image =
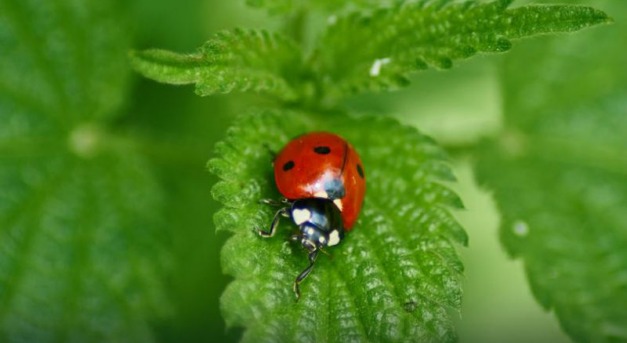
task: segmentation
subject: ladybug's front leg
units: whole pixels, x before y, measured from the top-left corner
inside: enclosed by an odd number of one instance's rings
[[[279,209],[275,214],[271,224],[270,227],[269,231],[266,231],[258,228],[257,230],[260,236],[265,237],[272,237],[275,233],[279,223],[281,216],[285,217],[289,217],[288,209],[289,208],[286,207]]]
[[[314,266],[319,251],[320,250],[316,249],[314,250],[309,252],[308,257],[310,263],[309,266],[300,273],[295,280],[293,286],[293,290],[296,296],[296,300],[298,301],[299,300],[301,295],[299,286],[302,281],[310,274]]]
[[[279,201],[272,199],[263,199],[259,200],[259,202],[266,205],[278,207],[282,207],[291,205],[292,202],[289,200],[285,198],[281,198]]]

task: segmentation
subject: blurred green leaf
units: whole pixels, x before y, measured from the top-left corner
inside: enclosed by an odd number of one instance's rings
[[[203,96],[235,91],[244,92],[249,91],[266,94],[284,100],[293,100],[297,95],[297,83],[291,81],[299,76],[298,69],[301,65],[301,51],[291,40],[278,34],[271,34],[266,31],[244,30],[237,29],[233,31],[222,31],[202,46],[196,54],[187,55],[161,50],[148,50],[131,53],[131,60],[135,69],[146,77],[165,83],[178,85],[196,83],[196,94]]]
[[[108,133],[107,122],[114,118],[126,95],[129,71],[126,63],[126,52],[129,46],[128,27],[110,1],[85,4],[67,1],[25,1],[1,0],[0,5],[0,50],[4,56],[0,68],[0,342],[107,341],[151,341],[152,337],[149,321],[169,311],[160,280],[169,260],[164,248],[160,222],[161,196],[145,162],[134,152],[130,143]]]
[[[390,119],[374,118],[354,119],[338,113],[333,116],[306,115],[289,112],[264,112],[260,114],[241,117],[229,131],[227,139],[217,146],[219,158],[209,161],[210,169],[222,179],[213,189],[213,194],[224,206],[214,217],[217,230],[225,230],[234,233],[222,249],[222,262],[225,272],[236,277],[222,296],[222,307],[228,326],[245,326],[244,341],[307,342],[330,341],[452,341],[456,337],[449,316],[449,309],[459,310],[461,302],[460,276],[463,268],[454,247],[455,243],[467,243],[466,234],[449,213],[448,208],[462,206],[458,197],[439,182],[455,179],[445,162],[444,153],[432,140]],[[296,304],[291,288],[294,278],[306,265],[306,254],[298,245],[288,242],[289,234],[296,227],[284,221],[274,239],[261,239],[252,228],[269,226],[273,210],[258,203],[261,198],[280,198],[273,183],[270,149],[277,152],[291,137],[313,130],[325,130],[339,133],[353,144],[362,157],[367,177],[367,194],[362,212],[355,229],[348,234],[341,245],[330,250],[333,260],[321,255],[312,274],[302,285],[303,298]]]
[[[264,8],[273,14],[285,14],[292,13],[296,10],[301,9],[320,9],[325,11],[334,12],[350,6],[364,8],[381,6],[390,4],[388,3],[395,0],[246,0],[246,2],[249,6],[259,8]]]
[[[480,52],[494,53],[510,50],[512,40],[540,34],[559,32],[569,32],[610,21],[605,13],[594,8],[565,5],[539,6],[527,6],[507,9],[512,0],[499,0],[490,3],[470,2],[446,4],[450,1],[424,1],[399,5],[377,11],[370,15],[355,13],[330,22],[326,32],[318,43],[318,50],[313,56],[316,70],[320,73],[326,89],[332,97],[358,92],[383,90],[406,85],[408,73],[430,67],[445,69],[450,68],[455,60],[466,59]]]
[[[501,238],[508,251],[523,260],[534,295],[545,308],[554,310],[563,328],[574,340],[582,342],[610,342],[627,340],[627,221],[625,214],[627,206],[627,97],[627,72],[624,67],[627,32],[624,26],[627,3],[607,1],[605,6],[620,16],[620,25],[593,31],[565,40],[544,40],[532,43],[506,60],[503,77],[505,88],[505,128],[498,138],[486,142],[481,150],[477,170],[479,180],[494,189],[502,214]]]
[[[293,10],[295,6],[295,0],[246,0],[246,2],[249,6],[259,8],[263,8],[267,9],[271,13],[285,13],[289,12]]]

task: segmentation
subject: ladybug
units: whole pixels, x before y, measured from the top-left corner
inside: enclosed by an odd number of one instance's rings
[[[302,135],[290,141],[274,159],[274,174],[276,186],[284,198],[280,201],[264,199],[262,203],[279,207],[270,225],[270,230],[256,229],[262,237],[273,237],[281,217],[288,217],[299,227],[299,231],[291,236],[291,240],[299,242],[308,253],[309,264],[296,278],[293,284],[293,290],[298,301],[300,297],[300,284],[310,273],[320,251],[325,252],[323,248],[338,245],[343,238],[345,232],[351,231],[359,214],[366,189],[364,169],[360,158],[355,149],[345,140],[339,136],[328,132],[315,132]]]

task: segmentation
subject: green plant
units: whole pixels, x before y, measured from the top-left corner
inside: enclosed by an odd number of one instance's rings
[[[222,295],[221,306],[227,325],[244,327],[244,340],[285,341],[450,341],[457,338],[450,314],[460,311],[462,263],[455,246],[467,244],[467,234],[448,210],[462,208],[461,199],[449,189],[454,177],[444,148],[417,130],[386,117],[361,114],[347,102],[360,94],[396,90],[408,85],[416,70],[452,68],[453,63],[479,54],[508,52],[516,39],[547,33],[568,32],[611,21],[603,11],[577,5],[533,5],[514,7],[509,0],[486,2],[427,1],[265,1],[248,1],[281,17],[281,30],[236,29],[217,32],[194,54],[181,54],[163,50],[135,50],[129,55],[133,68],[148,78],[175,85],[194,84],[199,96],[235,93],[251,106],[234,118],[208,167],[219,179],[210,193],[222,204],[213,219],[217,230],[231,233],[222,250],[222,268],[234,278]],[[133,44],[127,31],[132,17],[147,18],[150,5],[138,2],[138,11],[127,12],[116,2],[82,5],[70,2],[36,3],[0,0],[0,47],[8,62],[0,66],[0,341],[179,341],[187,318],[181,315],[185,299],[180,280],[199,270],[185,267],[194,239],[183,229],[194,222],[183,215],[189,206],[203,214],[208,189],[197,191],[201,175],[182,180],[206,153],[207,132],[217,141],[225,118],[209,119],[206,112],[223,104],[172,106],[164,117],[150,116],[169,103],[143,94],[168,94],[179,90],[147,90],[149,83],[130,88],[127,52]],[[493,137],[458,149],[477,158],[478,179],[493,189],[503,216],[502,239],[509,252],[523,258],[534,293],[544,307],[555,309],[564,329],[576,341],[626,340],[626,221],[620,210],[625,204],[627,123],[623,96],[627,82],[623,64],[626,33],[604,29],[589,30],[579,41],[560,37],[529,43],[503,62],[505,126]],[[277,151],[290,137],[311,130],[331,130],[346,136],[363,156],[369,191],[357,227],[333,253],[333,260],[322,256],[303,288],[303,299],[295,304],[289,284],[305,262],[303,251],[283,240],[260,240],[251,229],[269,223],[271,211],[258,203],[259,198],[278,198],[272,179],[270,150]],[[601,3],[622,14],[625,5]],[[281,225],[279,237],[288,237],[289,225]],[[601,71],[589,66],[604,62]],[[173,118],[181,110],[187,117]],[[192,237],[206,237],[202,230]]]

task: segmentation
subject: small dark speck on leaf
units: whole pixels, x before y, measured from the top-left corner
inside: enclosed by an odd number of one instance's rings
[[[403,306],[404,310],[409,313],[410,313],[414,312],[417,308],[417,302],[413,301],[407,301]]]

